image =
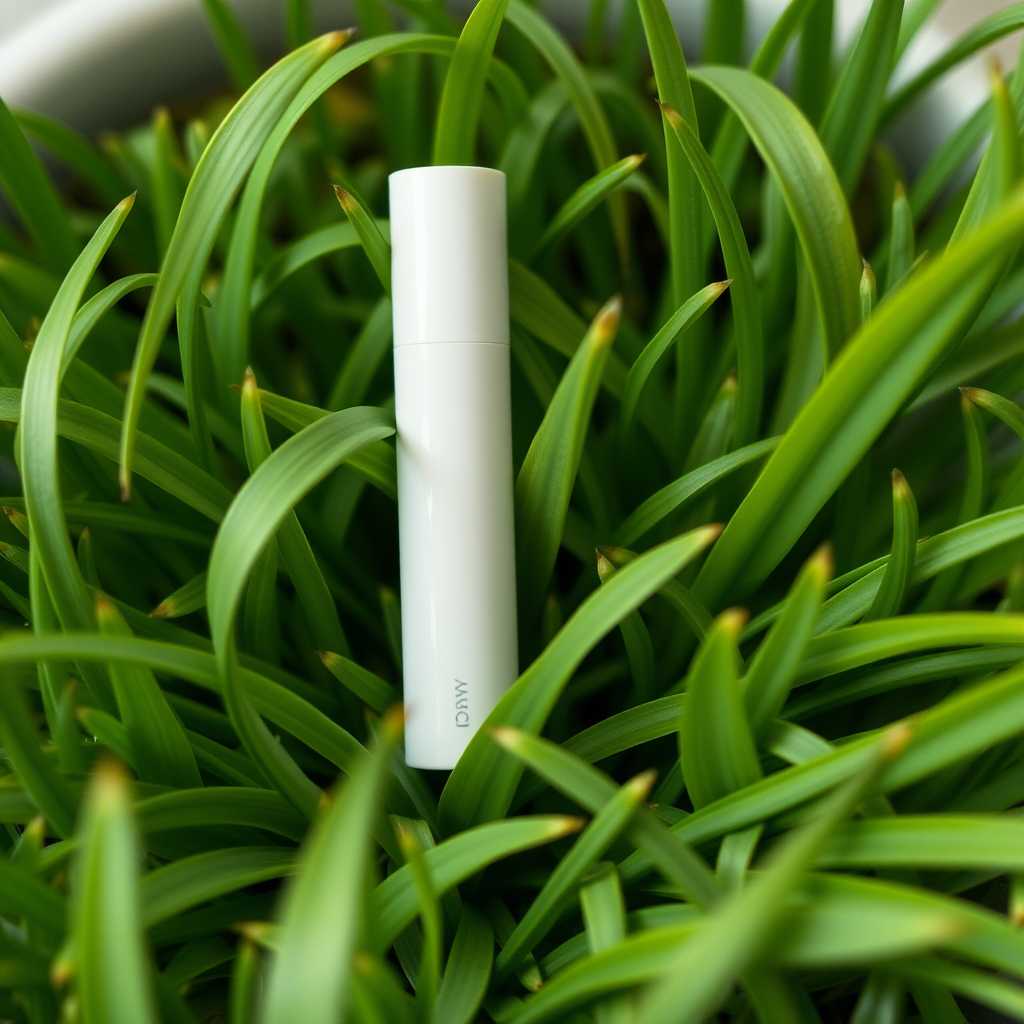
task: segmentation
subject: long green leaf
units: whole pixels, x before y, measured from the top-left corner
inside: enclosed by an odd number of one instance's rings
[[[980,298],[986,295],[1000,270],[1002,253],[1016,243],[1024,226],[1024,191],[1004,207],[997,219],[920,273],[883,306],[837,360],[827,378],[801,412],[736,513],[701,572],[694,590],[707,606],[719,606],[728,593],[746,593],[773,569],[913,390],[977,313]]]
[[[316,826],[300,854],[301,874],[288,888],[284,898],[280,939],[269,976],[262,1019],[267,1024],[335,1024],[346,1002],[351,960],[361,923],[363,897],[371,847],[370,825],[391,747],[396,741],[402,724],[392,716],[376,752],[352,773]]]
[[[718,534],[718,527],[703,527],[656,548],[632,562],[585,601],[541,655],[517,681],[489,715],[484,726],[511,725],[530,732],[539,732],[572,673],[596,642],[711,543]],[[494,747],[484,727],[475,735],[446,784],[440,803],[441,824],[446,832],[477,822],[500,816],[507,810],[522,769]]]
[[[730,281],[734,331],[739,382],[733,444],[740,448],[755,440],[759,432],[763,398],[764,359],[760,304],[753,266],[736,210],[726,187],[713,163],[694,133],[679,114],[671,108],[663,108],[663,113],[699,180],[715,220]]]
[[[746,70],[731,68],[707,68],[693,71],[692,76],[718,94],[739,117],[782,194],[806,258],[827,349],[834,356],[860,325],[858,285],[861,263],[852,223],[840,184],[815,133],[798,109],[774,86]]]
[[[517,568],[517,589],[521,623],[525,626],[531,623],[540,610],[561,541],[568,506],[578,470],[607,352],[615,339],[621,307],[620,299],[612,299],[598,314],[565,373],[531,444],[516,481],[515,494]]]
[[[192,177],[162,267],[160,277],[149,302],[138,341],[126,398],[120,456],[122,492],[129,493],[137,427],[148,376],[180,293],[195,266],[205,264],[237,189],[257,158],[265,140],[307,78],[345,41],[346,35],[337,33],[315,40],[283,59],[254,84],[222,122],[207,146]]]
[[[157,1020],[143,935],[140,907],[138,842],[132,817],[126,780],[118,768],[102,764],[94,774],[85,805],[76,869],[75,944],[78,972],[78,990],[84,1024],[148,1024]]]
[[[438,111],[433,148],[433,164],[438,165],[469,165],[474,163],[476,134],[483,98],[487,69],[509,0],[482,0],[473,9],[461,33],[448,69]]]

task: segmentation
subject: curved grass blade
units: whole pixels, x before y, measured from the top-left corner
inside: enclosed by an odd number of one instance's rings
[[[607,197],[623,186],[646,158],[642,155],[633,155],[622,159],[586,181],[568,198],[552,219],[532,252],[531,261],[535,261],[566,235]]]
[[[68,781],[44,754],[16,674],[6,669],[0,687],[0,737],[22,783],[35,803],[59,835],[65,838],[73,833],[76,818],[77,798]]]
[[[774,451],[783,438],[775,437],[753,443],[705,464],[674,481],[647,499],[618,527],[613,535],[615,545],[628,546],[643,536],[670,513],[703,494],[712,486],[733,472],[760,459]]]
[[[915,101],[929,85],[946,72],[985,47],[1024,26],[1024,3],[1010,4],[986,18],[959,36],[948,49],[893,93],[886,102],[881,121],[883,126],[895,119]]]
[[[254,264],[263,200],[277,159],[292,130],[304,115],[329,88],[346,75],[374,59],[406,53],[428,53],[446,56],[453,52],[456,44],[454,39],[413,33],[376,35],[329,58],[296,92],[292,101],[275,120],[273,129],[267,133],[254,163],[239,204],[218,296],[215,361],[220,379],[227,384],[240,383],[248,362],[250,317],[249,312]]]
[[[569,95],[561,81],[556,80],[547,84],[533,97],[526,115],[511,131],[497,166],[507,177],[507,207],[512,215],[520,210],[528,192],[543,146],[555,123],[569,101]],[[515,229],[515,218],[510,216],[510,228]]]
[[[893,510],[893,535],[892,548],[881,582],[870,607],[864,617],[864,622],[896,616],[901,610],[908,587],[913,577],[918,537],[918,516],[916,500],[903,474],[893,469],[892,476]]]
[[[681,151],[674,132],[666,122],[664,126],[667,161],[669,207],[669,255],[674,304],[678,307],[699,289],[703,275],[701,244],[703,204],[700,186],[692,167]],[[663,0],[640,0],[639,8],[653,67],[659,102],[677,111],[698,135],[699,129],[685,59],[673,24]]]
[[[733,444],[740,448],[755,439],[759,431],[763,398],[764,357],[759,296],[752,263],[742,227],[728,191],[710,158],[691,129],[675,110],[663,106],[663,113],[698,178],[714,217],[730,282],[737,366],[739,378]]]
[[[707,285],[683,303],[659,330],[637,358],[630,369],[621,398],[620,415],[620,434],[624,439],[630,433],[643,390],[658,363],[671,344],[702,316],[729,286],[732,281],[724,281]],[[620,542],[626,545],[636,538]]]
[[[393,420],[380,410],[359,408],[328,415],[285,442],[264,461],[241,489],[227,512],[212,550],[208,570],[207,610],[227,709],[234,726],[250,756],[301,812],[311,816],[319,799],[319,790],[305,777],[281,745],[276,742],[250,702],[238,670],[233,631],[234,622],[248,576],[265,545],[275,533],[301,498],[356,448],[394,432]]]
[[[87,795],[79,843],[75,881],[74,936],[78,973],[78,992],[84,1024],[155,1024],[157,1018],[150,978],[150,969],[142,929],[138,875],[140,857],[126,779],[116,765],[100,764],[95,771]]]
[[[294,841],[301,841],[306,831],[306,821],[275,791],[231,785],[231,787],[210,787],[165,793],[142,800],[135,807],[139,827],[145,833],[192,828],[209,824],[243,825],[267,829]]]
[[[138,434],[136,467],[140,475],[214,521],[219,521],[231,500],[231,494],[223,485],[176,452],[145,434]],[[67,438],[112,461],[117,461],[121,432],[116,419],[94,409],[62,399],[57,404],[56,433]],[[22,391],[15,389],[0,389],[0,421],[19,423],[22,405]],[[114,522],[116,513],[102,512],[108,523]],[[76,508],[76,503],[68,502],[65,507]],[[192,534],[194,544],[198,539]]]
[[[205,606],[207,575],[204,570],[161,601],[159,605],[150,613],[151,617],[166,618],[177,618],[197,610]]]
[[[235,13],[225,0],[201,0],[205,16],[226,64],[234,87],[240,92],[244,92],[252,86],[259,76],[259,65],[254,52]]]
[[[834,794],[812,821],[790,834],[773,852],[761,876],[710,915],[698,938],[684,942],[661,979],[641,1001],[636,1018],[639,1024],[667,1021],[692,1024],[705,1019],[725,998],[733,982],[756,961],[784,913],[786,901],[833,832],[861,801],[884,761],[891,761],[906,744],[909,731],[905,727],[884,738],[869,767]]]
[[[653,647],[650,635],[639,611],[632,611],[620,624],[620,630],[626,650],[637,698],[641,702],[649,701],[654,696],[655,682],[655,665]],[[597,570],[602,585],[614,577],[617,571],[608,559],[598,551]]]
[[[1012,98],[1001,75],[997,73],[992,74],[992,88],[993,136],[977,171],[971,188],[950,238],[950,244],[957,242],[988,218],[1011,193],[1017,180],[1019,149],[1018,111],[1024,115],[1024,71],[1014,77]]]
[[[121,298],[133,291],[155,285],[160,275],[149,273],[141,273],[127,276],[119,279],[101,290],[82,305],[75,315],[68,340],[65,346],[62,368],[62,375],[66,373],[70,364],[92,330],[105,314],[111,310]]]
[[[162,265],[161,274],[148,305],[138,341],[126,398],[120,457],[122,493],[129,494],[134,455],[135,438],[147,380],[175,305],[190,273],[205,263],[239,185],[251,168],[271,131],[307,78],[344,42],[345,35],[336,33],[314,41],[284,58],[261,77],[223,120],[204,151],[184,197],[181,213]]]
[[[872,317],[855,342],[842,353],[828,376],[803,409],[727,527],[694,585],[696,594],[708,607],[718,607],[727,593],[743,593],[768,575],[906,399],[920,380],[962,334],[1001,271],[1003,252],[1016,245],[1024,225],[1024,193],[1019,193],[993,222],[956,247],[956,257],[945,256],[920,272]]]
[[[141,780],[181,789],[201,787],[202,783],[196,761],[182,727],[167,702],[151,670],[142,667],[113,664],[110,668],[111,679],[121,716],[133,754],[133,764]],[[97,622],[101,634],[113,636],[132,636],[131,630],[112,603],[99,593],[95,602]]]
[[[357,198],[345,189],[335,185],[334,189],[339,203],[349,219],[359,238],[360,242],[386,293],[391,294],[391,258],[390,245],[384,237],[372,215],[366,210]]]
[[[107,216],[62,283],[36,339],[26,368],[19,436],[23,491],[35,550],[56,613],[64,629],[90,630],[95,624],[90,598],[71,547],[62,508],[58,460],[58,398],[63,357],[76,309],[93,273],[132,207],[135,197],[128,197]],[[87,665],[82,676],[98,700],[109,702],[109,686],[101,670]]]
[[[171,919],[189,908],[246,887],[289,875],[295,871],[295,853],[294,849],[271,846],[246,846],[221,848],[175,860],[150,872],[143,878],[139,888],[141,899],[143,923],[148,928]]]
[[[461,33],[449,66],[438,109],[433,148],[433,165],[470,165],[474,163],[476,134],[483,98],[487,69],[509,0],[482,0],[473,9]]]
[[[888,262],[886,273],[885,295],[893,292],[910,272],[915,261],[915,247],[913,217],[909,202],[902,184],[897,182],[893,201]]]
[[[718,527],[704,527],[685,534],[637,558],[585,601],[534,663],[524,672],[487,718],[486,726],[511,725],[529,732],[539,732],[573,671],[597,641],[675,575],[717,537]],[[513,795],[522,769],[494,747],[483,730],[475,736],[447,782],[440,803],[441,825],[445,832],[505,814]]]
[[[649,771],[639,775],[622,786],[605,804],[558,864],[502,949],[495,961],[493,983],[499,986],[518,967],[524,956],[542,940],[574,897],[580,880],[601,857],[629,824],[640,804],[644,802],[654,783],[654,773]]]
[[[494,730],[493,735],[500,744],[527,764],[548,783],[574,802],[597,814],[617,794],[618,786],[601,771],[548,740],[514,729],[503,728]],[[708,907],[716,901],[720,894],[716,880],[702,859],[686,846],[669,835],[666,826],[647,810],[638,808],[627,830],[627,836],[633,844],[644,850],[668,881],[701,907]]]
[[[270,260],[252,283],[249,301],[250,313],[258,310],[278,286],[301,269],[325,255],[361,245],[359,237],[350,221],[328,225],[313,231],[282,249]],[[386,222],[379,221],[377,226],[383,232],[387,227]]]
[[[622,302],[615,297],[599,312],[561,380],[521,467],[515,489],[517,584],[520,621],[527,626],[539,613],[561,541],[564,524],[607,354],[616,334]]]
[[[61,275],[70,268],[80,250],[55,188],[8,107],[0,99],[0,150],[3,154],[0,164],[0,179],[4,192],[50,270]]]
[[[421,1020],[433,1020],[440,979],[443,938],[440,908],[424,858],[424,849],[414,825],[398,821],[396,827],[400,847],[407,867],[411,871],[419,905],[422,940],[419,963],[414,982],[417,1006]]]
[[[345,657],[331,652],[319,652],[321,660],[331,674],[365,704],[379,714],[383,714],[385,710],[401,700],[397,689],[373,673]]]
[[[832,556],[830,547],[822,547],[806,563],[785,602],[779,619],[754,656],[743,682],[743,700],[751,732],[758,741],[764,739],[772,723],[785,705],[791,686],[820,611],[825,587],[832,573]]]
[[[693,70],[692,77],[716,92],[738,115],[781,192],[805,254],[827,348],[833,356],[860,325],[859,284],[861,261],[850,217],[840,183],[814,131],[796,107],[772,84],[742,69],[720,67]]]
[[[848,57],[833,91],[819,130],[819,135],[845,194],[851,195],[858,181],[882,112],[886,88],[894,64],[904,0],[873,0],[861,32]]]
[[[493,929],[486,917],[471,906],[464,905],[438,995],[434,1017],[437,1024],[470,1024],[475,1018],[488,987],[493,959]]]
[[[435,893],[440,896],[492,863],[519,852],[552,842],[579,831],[583,823],[577,818],[559,815],[538,815],[491,822],[459,833],[425,852],[424,857]],[[405,865],[386,878],[373,892],[367,908],[367,921],[372,922],[371,935],[373,948],[380,951],[387,950],[418,912],[418,898],[409,865]]]
[[[373,309],[352,345],[327,400],[326,407],[330,412],[361,404],[385,356],[390,352],[393,332],[393,313],[390,299],[382,298]]]
[[[746,618],[745,612],[730,610],[719,616],[697,655],[687,678],[687,699],[683,707],[679,731],[680,761],[687,790],[694,807],[698,809],[756,781],[762,774],[753,737],[746,718],[738,677],[739,656],[736,641]]]
[[[401,729],[400,715],[387,718],[376,750],[353,771],[319,821],[300,853],[300,874],[286,889],[281,915],[280,935],[269,973],[262,1019],[266,1024],[335,1024],[346,1002],[350,967],[362,919],[365,881],[371,858],[371,824],[391,749]]]
[[[350,652],[334,601],[304,532],[295,513],[291,511],[285,517],[277,533],[278,550],[291,579],[302,606],[315,643],[321,649],[338,650],[346,654]],[[270,456],[271,451],[255,377],[249,369],[243,382],[241,406],[243,433],[248,464],[252,473]]]
[[[542,56],[565,86],[574,107],[597,170],[601,171],[613,165],[617,159],[615,140],[602,108],[581,64],[568,44],[539,11],[520,0],[510,0],[505,13],[506,19],[527,38]],[[609,198],[609,208],[620,257],[624,264],[628,248],[628,229],[624,196],[614,195]]]

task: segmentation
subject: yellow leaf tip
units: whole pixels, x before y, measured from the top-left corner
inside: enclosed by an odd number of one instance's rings
[[[514,751],[520,747],[521,743],[522,733],[517,729],[505,726],[498,726],[489,728],[490,734],[496,742],[507,750]]]
[[[552,825],[551,833],[553,837],[559,837],[574,834],[582,831],[586,824],[586,819],[576,816],[560,816]]]
[[[901,722],[888,729],[882,736],[881,745],[881,752],[883,760],[890,761],[894,759],[903,752],[911,740],[913,733],[913,727],[907,722]]]
[[[746,609],[738,607],[735,607],[724,610],[720,615],[718,619],[719,626],[726,632],[736,637],[742,630],[749,618],[749,613]]]
[[[834,551],[831,542],[827,541],[818,547],[811,557],[808,562],[809,569],[817,576],[822,585],[830,580],[834,571]]]

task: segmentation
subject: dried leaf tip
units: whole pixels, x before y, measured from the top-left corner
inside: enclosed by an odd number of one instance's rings
[[[120,465],[118,474],[119,480],[120,498],[123,503],[128,503],[131,499],[131,480],[130,473],[124,465]]]
[[[627,158],[627,164],[631,169],[635,169],[641,165],[647,158],[647,153],[641,154],[633,154]]]
[[[980,393],[979,389],[972,387],[960,387],[959,390],[961,394],[962,398],[972,403],[976,403]]]
[[[595,317],[592,323],[591,329],[595,346],[603,347],[611,344],[616,335],[622,310],[622,299],[620,295],[616,295],[607,301]]]
[[[902,181],[897,179],[894,188],[894,201],[897,201],[906,199],[906,191]]]
[[[344,46],[354,33],[355,29],[349,29],[331,32],[324,35],[318,40],[320,52],[328,56]]]
[[[238,922],[233,926],[233,930],[244,938],[257,945],[264,946],[271,942],[277,926],[271,922],[257,921]]]
[[[899,469],[893,469],[891,474],[894,500],[906,499],[912,493],[909,485],[905,477]]]
[[[614,566],[619,567],[632,560],[635,556],[627,549],[610,545],[602,545],[597,550],[598,554],[610,561]]]
[[[831,542],[826,541],[817,548],[808,561],[808,570],[816,575],[821,586],[831,580],[834,570],[834,552]]]
[[[661,102],[660,106],[663,113],[666,118],[675,129],[685,123],[680,114],[668,104]]]
[[[719,523],[711,523],[705,525],[701,528],[709,543],[717,539],[725,529],[725,524]]]
[[[406,717],[404,704],[396,703],[386,710],[381,720],[380,728],[381,732],[381,738],[386,744],[390,744],[398,740],[403,731]]]
[[[93,770],[90,785],[90,802],[96,813],[105,814],[127,805],[129,797],[127,776],[121,763],[113,757],[105,756],[98,760]]]
[[[132,209],[137,196],[137,190],[121,200],[117,208],[125,211],[126,213]]]
[[[258,394],[258,385],[253,371],[251,367],[247,366],[244,376],[241,391],[244,398],[251,399]]]
[[[148,617],[151,618],[157,617],[162,618],[168,618],[172,617],[178,603],[173,601],[171,596],[162,601],[149,613]]]
[[[356,201],[352,195],[344,188],[338,185],[333,185],[336,196],[343,209],[347,214],[356,209],[357,205]]]
[[[724,610],[718,618],[718,624],[722,630],[734,636],[738,636],[749,619],[749,613],[745,608],[735,607]]]
[[[626,782],[624,786],[635,798],[639,802],[644,802],[652,789],[657,778],[657,771],[654,769],[647,769]]]
[[[598,549],[596,553],[598,578],[602,584],[615,575],[616,570],[609,558]]]
[[[521,744],[522,734],[520,730],[510,727],[499,726],[490,728],[489,731],[493,739],[500,745],[510,752],[514,752],[520,748]]]
[[[551,823],[549,834],[554,838],[570,835],[580,832],[587,824],[586,819],[574,816],[559,816]]]
[[[890,762],[900,755],[908,745],[913,735],[913,728],[909,723],[903,722],[895,725],[884,733],[881,740],[881,755],[883,762]]]
[[[94,596],[94,608],[98,619],[108,621],[116,619],[118,613],[109,598],[101,592],[97,591]]]

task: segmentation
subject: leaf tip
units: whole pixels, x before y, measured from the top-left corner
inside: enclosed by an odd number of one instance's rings
[[[893,760],[903,752],[909,743],[913,735],[913,727],[907,722],[901,722],[888,729],[883,735],[881,741],[881,755],[883,762],[887,763]]]
[[[717,624],[724,632],[734,637],[738,636],[749,619],[749,613],[746,609],[739,607],[735,607],[724,610],[718,617]]]
[[[337,185],[332,185],[338,200],[344,211],[349,214],[355,209],[356,205],[354,197],[344,187]]]
[[[626,783],[624,788],[630,791],[637,803],[645,802],[657,780],[657,771],[652,768],[644,771],[635,776]]]
[[[498,726],[489,728],[489,733],[498,744],[510,752],[515,752],[521,745],[522,734],[520,730],[511,727],[503,726]]]
[[[552,823],[550,832],[551,838],[558,838],[578,833],[586,826],[586,819],[576,816],[558,816]]]
[[[599,579],[602,584],[612,577],[616,571],[611,561],[600,549],[596,549],[596,562]]]
[[[893,493],[893,500],[904,500],[912,494],[910,486],[902,472],[898,469],[894,468],[891,473]]]
[[[615,295],[605,303],[594,319],[592,327],[594,343],[598,347],[604,347],[611,344],[616,335],[622,310],[622,295]]]
[[[826,541],[817,548],[808,561],[808,570],[814,574],[819,585],[824,586],[832,577],[834,570],[834,551],[831,542]]]

